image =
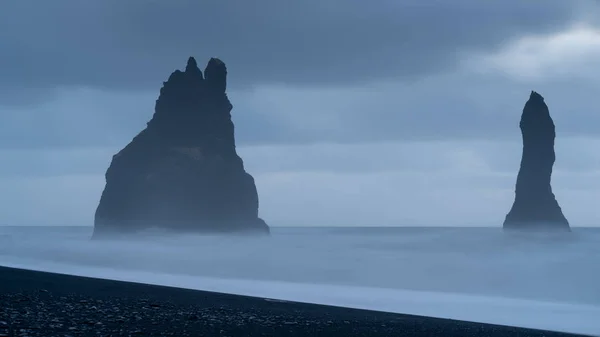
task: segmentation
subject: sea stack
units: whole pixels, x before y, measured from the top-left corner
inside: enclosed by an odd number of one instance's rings
[[[555,157],[554,145],[555,137],[555,126],[543,97],[533,90],[529,99],[526,103],[521,116],[520,127],[522,133],[523,145],[522,159],[517,179],[514,204],[506,217],[503,225],[504,229],[517,230],[570,230],[569,224],[562,211],[552,191],[551,184],[551,178]]]
[[[237,155],[234,136],[234,127],[231,117],[232,106],[226,94],[226,65],[219,59],[211,58],[203,73],[198,67],[195,58],[189,57],[185,71],[175,70],[163,85],[156,103],[154,115],[145,128],[126,146],[114,156],[105,176],[106,184],[95,214],[93,238],[131,234],[154,228],[178,232],[205,233],[269,233],[269,227],[258,215],[259,202],[257,191],[253,177],[245,171],[242,159]]]

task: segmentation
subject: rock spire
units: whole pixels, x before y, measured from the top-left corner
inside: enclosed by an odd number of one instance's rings
[[[195,59],[191,56],[184,71],[175,70],[163,86],[156,102],[154,115],[145,128],[126,146],[114,156],[106,174],[106,185],[95,214],[94,238],[132,233],[151,228],[157,228],[183,232],[216,233],[248,232],[253,233],[269,233],[269,227],[258,216],[259,199],[253,177],[245,171],[243,162],[236,152],[234,129],[230,114],[232,107],[226,93],[227,68],[220,59],[211,58],[203,73],[199,68]]]
[[[514,204],[506,217],[503,225],[504,229],[552,229],[569,230],[569,224],[562,211],[552,191],[551,184],[551,178],[555,157],[554,145],[555,139],[555,126],[543,97],[533,90],[529,99],[526,103],[521,116],[520,127],[522,133],[523,145],[522,158],[516,184]]]

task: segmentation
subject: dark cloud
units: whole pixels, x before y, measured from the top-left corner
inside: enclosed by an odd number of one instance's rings
[[[143,128],[151,116],[161,83],[174,68],[183,68],[187,55],[197,55],[199,60],[218,55],[229,63],[232,87],[230,91],[238,145],[270,144],[345,143],[458,139],[493,139],[518,138],[518,117],[530,90],[535,89],[546,95],[561,135],[595,134],[600,118],[590,113],[590,99],[597,90],[597,83],[571,78],[549,81],[533,88],[514,79],[449,70],[458,56],[468,50],[496,48],[515,36],[561,29],[578,15],[581,3],[598,7],[596,2],[555,0],[484,2],[478,0],[430,1],[353,0],[259,1],[122,1],[110,0],[98,1],[58,0],[50,2],[27,0],[0,2],[0,79],[0,148],[122,147]],[[242,90],[245,83],[255,85],[249,90]]]
[[[402,76],[408,78],[438,71],[453,65],[459,53],[466,50],[492,48],[517,35],[561,29],[573,19],[580,5],[590,1],[538,0],[534,1],[424,0],[306,0],[302,1],[190,0],[161,1],[155,0],[112,0],[92,1],[70,0],[39,1],[31,0],[9,0],[0,2],[0,83],[4,87],[48,88],[60,86],[90,86],[115,89],[156,88],[174,68],[182,67],[187,56],[196,55],[201,61],[215,55],[224,59],[230,67],[231,83],[238,85],[262,83],[323,84],[337,84]]]

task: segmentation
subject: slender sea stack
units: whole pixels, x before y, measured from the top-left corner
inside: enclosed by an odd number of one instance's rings
[[[232,105],[226,94],[226,66],[220,59],[211,58],[203,74],[194,58],[190,56],[185,71],[175,70],[164,84],[155,106],[155,113],[145,129],[140,133],[123,149],[114,156],[106,174],[106,185],[96,211],[93,238],[134,233],[144,229],[155,228],[186,232],[213,233],[269,233],[269,227],[258,216],[259,203],[257,191],[253,177],[245,171],[243,162],[236,152],[233,124],[231,118]]]
[[[523,141],[523,150],[520,168],[517,179],[514,203],[504,222],[503,229],[544,230],[570,230],[569,224],[562,211],[551,189],[551,177],[555,156],[554,148],[555,134],[555,126],[543,97],[533,90],[524,108],[520,123]]]

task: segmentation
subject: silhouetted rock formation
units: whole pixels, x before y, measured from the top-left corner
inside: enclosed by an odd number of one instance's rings
[[[504,229],[554,229],[569,230],[569,224],[556,200],[551,188],[551,177],[555,156],[554,148],[555,132],[555,126],[542,96],[536,92],[532,91],[529,99],[524,107],[520,123],[523,141],[523,150],[521,164],[517,179],[514,203],[504,222]]]
[[[226,94],[226,65],[217,58],[210,59],[203,75],[194,58],[190,57],[184,72],[177,70],[172,73],[162,88],[155,106],[155,113],[145,129],[134,138],[127,146],[114,156],[106,174],[106,185],[95,215],[94,238],[110,235],[135,232],[144,229],[155,228],[194,232],[251,232],[268,233],[269,229],[265,222],[258,217],[259,200],[253,177],[245,172],[242,159],[236,153],[233,124],[230,113],[232,106]]]

